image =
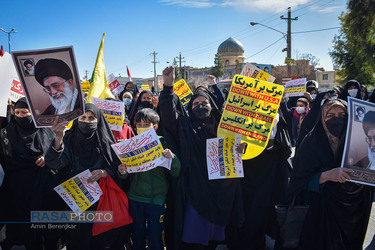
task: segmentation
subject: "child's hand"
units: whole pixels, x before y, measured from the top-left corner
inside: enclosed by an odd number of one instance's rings
[[[118,170],[121,175],[123,175],[127,173],[127,168],[126,164],[122,164],[118,166]]]
[[[247,144],[248,143],[244,142],[239,144],[238,145],[236,149],[237,153],[244,154],[245,146],[246,148]]]
[[[171,151],[172,150],[166,149],[162,152],[162,155],[166,158],[170,159],[173,158],[173,155]]]

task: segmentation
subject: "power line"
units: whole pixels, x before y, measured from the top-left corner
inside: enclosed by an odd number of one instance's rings
[[[244,29],[231,35],[231,37],[233,37],[239,40],[254,36],[267,30],[266,28],[263,28],[260,26],[255,29],[251,30],[247,28]],[[218,40],[218,41],[202,46],[189,50],[184,51],[185,56],[191,56],[203,53],[210,49],[215,48],[224,40]],[[260,21],[260,23],[263,23],[268,24],[276,20],[279,20],[279,13],[278,13],[271,15],[271,16]],[[297,8],[296,12],[307,8],[324,0],[318,0],[310,3],[311,4],[304,5],[299,8]],[[276,25],[273,25],[273,28],[284,24],[280,23]],[[323,6],[328,4],[333,1],[331,1],[327,3],[323,5]],[[288,8],[284,9],[288,11]],[[266,22],[265,23],[266,20],[270,20]],[[251,31],[250,35],[248,33]],[[258,31],[256,32],[253,31]]]
[[[250,56],[245,59],[247,59],[256,55],[262,52],[278,42],[279,41],[285,38],[285,36],[282,37],[271,44],[267,46],[261,50]]]
[[[284,43],[280,43],[280,44],[274,52],[267,60],[266,62],[269,62],[280,49],[283,44]]]
[[[319,6],[319,8],[321,8],[325,6],[330,4],[331,3],[335,1],[333,0],[330,1],[324,4]],[[307,14],[311,13],[311,10],[309,10],[304,13],[299,15],[299,17],[303,16]]]
[[[182,52],[186,56],[192,56],[200,54],[207,53],[210,49],[215,48],[217,48],[219,44],[221,44],[224,39],[227,39],[225,38],[218,40],[198,47],[191,49],[183,51]],[[238,39],[243,39],[251,37],[263,32],[267,30],[266,28],[263,28],[260,26],[252,30],[247,28],[242,29],[237,32],[233,33],[228,36]],[[276,13],[258,22],[268,24],[280,19],[279,18],[280,13]],[[296,12],[300,12],[305,9],[324,0],[317,0],[305,5],[299,5],[302,7],[297,7],[294,13]],[[330,4],[334,0],[330,0],[330,1],[324,4],[324,3],[320,6],[324,6]],[[271,26],[275,27],[283,25],[283,23],[279,23]],[[312,11],[308,11],[298,16],[301,16],[311,12]],[[168,59],[164,59],[160,61],[165,61]],[[288,8],[284,9],[288,11]],[[256,31],[258,32],[253,32]]]
[[[337,26],[337,27],[328,28],[322,29],[312,30],[306,31],[292,32],[292,34],[305,33],[316,32],[335,29],[341,28]]]

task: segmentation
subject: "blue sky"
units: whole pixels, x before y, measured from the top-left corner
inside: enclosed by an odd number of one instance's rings
[[[83,71],[88,70],[91,76],[103,32],[105,32],[104,54],[106,73],[125,76],[127,64],[133,77],[153,77],[152,51],[157,52],[157,74],[161,74],[162,70],[181,52],[186,65],[197,67],[208,67],[213,65],[214,56],[220,43],[233,36],[244,44],[246,61],[277,65],[283,64],[286,53],[280,51],[287,46],[283,39],[256,55],[252,56],[282,37],[281,33],[259,26],[250,26],[250,21],[262,23],[284,32],[287,28],[286,20],[280,20],[280,15],[287,16],[287,7],[292,6],[292,17],[298,16],[298,20],[292,23],[292,32],[316,30],[340,26],[338,17],[346,8],[346,0],[192,0],[141,0],[137,1],[123,0],[20,0],[3,2],[3,10],[0,16],[0,27],[8,31],[14,28],[19,32],[11,35],[11,51],[28,50],[73,45],[81,78],[85,75]],[[292,57],[296,58],[296,53],[310,53],[320,59],[320,66],[332,71],[332,61],[328,54],[332,46],[332,40],[339,29],[335,29],[319,32],[292,34]],[[8,35],[1,31],[0,42],[8,52]]]

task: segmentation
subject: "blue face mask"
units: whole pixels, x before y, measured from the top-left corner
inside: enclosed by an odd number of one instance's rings
[[[123,100],[123,101],[125,105],[125,106],[129,106],[130,105],[132,101],[130,99],[126,98],[124,99]]]

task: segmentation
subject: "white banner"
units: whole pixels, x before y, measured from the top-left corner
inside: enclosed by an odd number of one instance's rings
[[[235,135],[218,138],[208,139],[206,142],[207,164],[209,180],[217,179],[238,178],[244,177],[242,159],[242,155],[236,152],[237,147],[241,142],[241,134]]]
[[[15,78],[18,79],[17,74],[16,68],[15,68],[11,55],[8,53],[6,51],[2,57],[0,57],[0,112],[0,116],[5,117],[6,117],[7,111],[8,98],[10,98],[10,91],[12,83]]]
[[[124,85],[119,83],[117,79],[116,78],[113,73],[107,76],[107,81],[111,91],[114,96],[116,96],[121,93],[122,90],[123,92],[124,86]]]

